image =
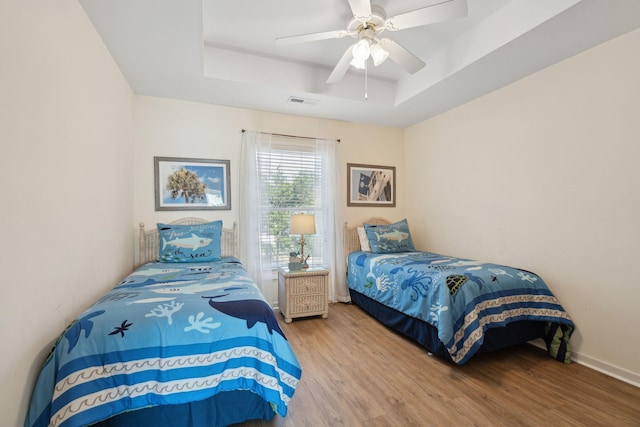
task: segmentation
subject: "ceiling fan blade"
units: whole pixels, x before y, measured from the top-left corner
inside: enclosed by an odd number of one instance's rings
[[[348,0],[348,2],[353,14],[357,18],[368,18],[372,15],[370,0]]]
[[[336,30],[335,31],[331,31],[308,34],[293,36],[285,37],[281,37],[276,39],[276,45],[280,46],[303,43],[322,40],[343,38],[349,34],[346,30]]]
[[[338,63],[333,70],[326,82],[329,84],[337,83],[341,80],[347,71],[353,58],[352,49],[353,49],[353,45],[348,47],[341,58]]]
[[[416,27],[440,22],[459,17],[465,17],[468,13],[467,0],[445,0],[431,6],[408,12],[388,18],[385,22],[386,29],[393,31]]]
[[[389,58],[402,67],[411,74],[413,74],[421,69],[425,66],[425,63],[414,55],[392,40],[387,38],[382,38],[379,43],[389,54]]]

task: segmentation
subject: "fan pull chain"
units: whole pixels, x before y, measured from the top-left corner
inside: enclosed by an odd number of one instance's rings
[[[365,101],[368,100],[368,60],[365,60],[365,90],[364,97]]]

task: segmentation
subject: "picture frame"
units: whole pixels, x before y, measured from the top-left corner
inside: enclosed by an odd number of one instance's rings
[[[348,195],[347,206],[389,207],[396,207],[396,168],[393,166],[385,166],[347,163],[347,167]]]
[[[170,157],[154,157],[155,211],[182,210],[231,210],[230,173],[230,160],[205,159]],[[188,192],[183,190],[188,187]]]

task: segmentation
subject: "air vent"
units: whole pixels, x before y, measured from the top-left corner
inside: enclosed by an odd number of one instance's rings
[[[297,97],[291,96],[288,100],[287,102],[297,104],[312,105],[316,105],[318,101],[316,100]]]

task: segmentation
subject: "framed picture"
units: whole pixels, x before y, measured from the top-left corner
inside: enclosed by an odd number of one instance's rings
[[[348,195],[347,206],[363,206],[396,207],[395,171],[395,167],[391,166],[380,166],[347,163],[348,190]]]
[[[231,210],[230,180],[230,160],[217,160],[165,157],[154,157],[155,211],[170,210]]]

